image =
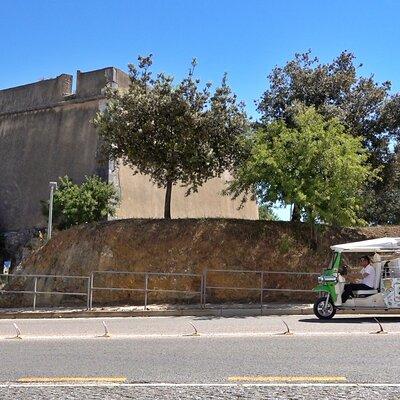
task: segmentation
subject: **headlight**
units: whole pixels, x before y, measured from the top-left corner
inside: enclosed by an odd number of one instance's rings
[[[336,283],[337,282],[337,278],[334,276],[319,276],[318,279],[318,283],[324,284],[325,283],[332,282]]]

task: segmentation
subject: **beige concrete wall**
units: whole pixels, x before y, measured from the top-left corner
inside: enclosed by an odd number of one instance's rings
[[[198,192],[187,197],[185,196],[186,188],[178,186],[173,186],[172,197],[171,214],[172,218],[200,218],[204,217],[213,218],[221,217],[226,218],[258,219],[258,207],[254,201],[247,201],[242,209],[238,209],[240,205],[240,200],[232,200],[227,196],[222,196],[220,192],[224,189],[225,183],[229,178],[229,174],[225,173],[223,177],[219,178],[215,178],[207,182],[200,188]],[[121,204],[117,214],[117,218],[162,218],[164,210],[165,189],[159,188],[149,181],[148,177],[143,175],[133,175],[132,171],[129,167],[121,165],[119,169],[119,180],[121,195]]]
[[[71,94],[72,88],[72,75],[62,74],[56,78],[48,79],[33,83],[7,89],[0,90],[0,113],[21,111],[43,107],[62,101],[66,95]]]
[[[20,113],[6,116],[0,116],[0,159],[2,163],[0,177],[0,230],[6,231],[38,226],[45,226],[46,221],[41,212],[41,201],[49,198],[49,181],[57,181],[59,177],[67,175],[77,182],[81,182],[85,175],[91,175],[99,172],[97,160],[98,137],[95,129],[89,122],[94,116],[98,109],[98,101],[81,103],[74,103],[33,112]]]
[[[42,81],[14,88],[0,90],[0,159],[2,163],[0,175],[0,232],[47,225],[41,211],[41,201],[49,198],[49,181],[56,181],[61,177],[67,175],[78,184],[87,176],[97,174],[107,181],[107,162],[100,163],[98,134],[91,121],[98,111],[102,89],[107,83],[112,83],[117,73],[113,67],[100,70],[78,74],[77,85],[77,93],[71,95],[72,85],[72,76],[63,74],[56,78]]]

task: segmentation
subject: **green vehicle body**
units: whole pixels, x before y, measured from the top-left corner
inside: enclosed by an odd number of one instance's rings
[[[333,302],[336,302],[337,296],[335,289],[336,282],[326,282],[318,284],[316,287],[312,288],[314,292],[325,293],[329,294]],[[324,270],[321,276],[322,278],[324,277],[337,276],[341,263],[341,253],[335,252],[333,257],[330,268]]]

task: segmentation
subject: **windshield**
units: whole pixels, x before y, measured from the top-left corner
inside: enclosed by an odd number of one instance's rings
[[[331,260],[330,264],[328,269],[330,270],[334,269],[336,270],[340,267],[341,261],[341,253],[337,252],[335,252],[332,257]]]

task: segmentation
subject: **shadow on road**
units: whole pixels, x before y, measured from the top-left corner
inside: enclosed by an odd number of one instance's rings
[[[207,315],[203,316],[193,316],[193,319],[198,320],[208,320],[227,319],[243,319],[258,318],[261,316],[259,315]]]
[[[357,323],[355,324],[370,323],[376,323],[373,316],[366,317],[360,317],[334,318],[330,320],[320,320],[314,317],[315,318],[300,319],[299,322],[313,323],[324,324],[333,324],[337,323],[348,324],[352,324]],[[382,323],[400,323],[400,316],[384,316],[382,317],[380,316],[376,318]]]

